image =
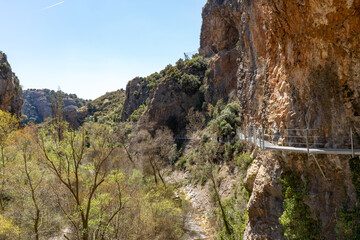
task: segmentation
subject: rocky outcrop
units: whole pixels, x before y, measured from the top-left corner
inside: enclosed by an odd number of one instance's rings
[[[19,80],[16,76],[12,71],[11,67],[7,60],[7,56],[4,53],[0,52],[0,109],[14,114],[19,118],[21,114],[21,108],[23,103],[22,94],[22,90],[20,85]]]
[[[54,95],[56,99],[56,92],[52,90],[46,89],[28,89],[23,92],[24,104],[22,110],[22,114],[27,115],[27,122],[40,123],[44,121],[45,119],[53,116],[53,111],[51,99]],[[85,105],[87,101],[79,98],[74,94],[67,94],[62,92],[62,96],[64,104],[63,111],[66,119],[70,120],[70,118],[74,119],[75,122],[81,121],[79,120],[84,113],[77,112],[78,109]]]
[[[311,1],[283,1],[277,0],[271,1],[257,0],[253,1],[221,0],[209,0],[203,10],[203,21],[200,53],[211,58],[209,79],[207,83],[206,100],[214,103],[221,98],[238,97],[242,109],[244,125],[251,123],[259,126],[283,129],[318,129],[319,142],[328,147],[336,147],[349,143],[349,128],[360,126],[360,0],[336,1],[315,0]],[[351,182],[351,173],[346,157],[330,156],[319,156],[319,163],[328,179],[323,179],[313,159],[301,154],[285,155],[279,152],[279,155],[269,155],[258,161],[258,169],[253,171],[252,195],[248,204],[249,218],[245,239],[279,239],[282,235],[282,228],[278,220],[282,212],[281,205],[282,200],[281,185],[276,179],[284,172],[291,171],[309,179],[309,198],[306,202],[314,216],[318,216],[322,224],[322,236],[326,239],[336,239],[334,222],[343,203],[348,201],[354,206],[354,188]]]
[[[151,122],[154,127],[167,125],[175,134],[184,133],[186,122],[186,116],[190,108],[201,109],[204,101],[204,92],[203,87],[208,61],[206,58],[196,55],[191,59],[183,61],[181,58],[174,67],[170,65],[160,72],[160,77],[152,85],[156,86],[150,94],[147,109],[141,119],[141,125],[145,126],[146,124]],[[152,75],[154,77],[158,75],[156,73]]]
[[[124,106],[122,112],[121,119],[122,121],[126,121],[135,110],[139,108],[140,105],[145,104],[146,100],[149,98],[150,94],[150,89],[148,86],[149,82],[144,78],[138,77],[128,82],[126,89],[126,96]]]
[[[157,126],[166,125],[175,132],[179,131],[185,127],[187,113],[190,108],[198,106],[201,101],[201,94],[197,92],[193,94],[187,94],[180,84],[176,80],[172,78],[167,78],[159,84],[155,92],[151,95],[149,105],[141,121],[145,123],[153,123]]]

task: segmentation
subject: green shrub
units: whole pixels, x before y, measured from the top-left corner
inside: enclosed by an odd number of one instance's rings
[[[140,118],[142,114],[146,111],[147,107],[147,105],[145,104],[141,104],[143,105],[140,105],[138,109],[137,109],[130,115],[129,120],[132,122],[137,122]]]
[[[178,169],[181,170],[185,170],[186,168],[187,158],[185,156],[181,156],[178,160],[176,164]]]
[[[202,72],[206,71],[207,67],[207,61],[205,57],[198,55],[193,55],[195,56],[191,59],[187,61],[183,62],[183,64],[184,68],[192,70],[192,72]]]
[[[210,136],[205,133],[204,133],[201,138],[201,142],[204,143],[205,143],[211,140]]]
[[[220,101],[219,108],[217,103],[217,106],[213,109],[213,115],[215,118],[210,123],[210,125],[213,131],[214,132],[219,135],[223,137],[229,136],[233,137],[236,133],[236,129],[241,125],[240,119],[238,116],[240,109],[239,111],[239,106],[237,102],[235,102],[229,103],[219,114],[219,109],[222,104]]]
[[[249,167],[251,164],[253,160],[253,159],[248,152],[243,154],[242,153],[239,157],[238,155],[237,161],[237,165],[239,169],[239,170],[244,171],[246,171]]]
[[[231,198],[222,200],[222,205],[223,205],[228,223],[230,226],[232,233],[230,234],[226,232],[223,221],[222,213],[218,207],[217,224],[219,231],[217,235],[219,240],[239,240],[243,239],[244,235],[245,228],[247,223],[248,217],[246,206],[248,199],[249,192],[242,186],[239,192],[237,187],[234,187],[233,196],[232,194]]]
[[[11,72],[10,66],[6,63],[5,62],[1,64],[0,65],[0,74],[2,74],[4,76],[8,74],[10,72]]]
[[[201,86],[201,82],[199,77],[194,75],[190,75],[185,73],[183,74],[182,74],[179,80],[179,83],[184,91],[189,95],[192,95],[198,91],[200,86]]]
[[[358,206],[349,207],[347,204],[348,200],[343,204],[343,208],[341,209],[339,214],[339,218],[336,225],[336,231],[338,235],[338,239],[360,239],[360,181],[360,160],[357,156],[356,158],[351,158],[349,161],[350,168],[352,172],[352,182],[355,188],[357,198]]]
[[[225,143],[224,146],[224,151],[223,158],[225,162],[229,162],[232,161],[233,157],[233,151],[232,144],[230,143]]]
[[[299,176],[289,172],[284,175],[283,179],[279,179],[282,184],[282,188],[283,194],[285,198],[283,203],[283,207],[284,211],[282,215],[279,220],[282,225],[284,229],[284,235],[285,239],[311,240],[312,239],[321,239],[320,235],[321,225],[320,221],[311,217],[310,214],[310,210],[309,206],[304,203],[304,200],[307,196],[307,182],[304,183]]]
[[[233,148],[234,155],[238,155],[242,153],[244,148],[244,145],[242,140],[239,139],[234,143]]]

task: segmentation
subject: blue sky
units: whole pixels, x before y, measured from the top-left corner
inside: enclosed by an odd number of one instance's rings
[[[128,81],[137,76],[146,76],[162,69],[169,63],[173,64],[187,52],[196,51],[199,47],[201,23],[201,11],[207,0],[136,0],[29,0],[0,0],[2,22],[1,27],[0,49],[6,53],[13,70],[17,74],[24,89],[31,88],[47,88],[56,90],[60,87],[63,92],[76,93],[79,97],[90,99],[98,97],[109,91],[125,88]]]

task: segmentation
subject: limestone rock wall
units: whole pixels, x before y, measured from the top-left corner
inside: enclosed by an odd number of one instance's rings
[[[203,21],[200,53],[211,58],[209,79],[207,83],[206,100],[213,103],[222,98],[238,98],[242,108],[244,124],[251,123],[261,126],[284,129],[301,128],[319,129],[320,141],[325,143],[328,148],[349,142],[349,127],[360,127],[360,0],[354,0],[282,0],[209,0],[203,10]],[[247,185],[253,191],[248,205],[249,219],[244,239],[280,239],[283,233],[282,227],[278,220],[282,213],[282,200],[281,185],[277,179],[286,171],[291,171],[309,178],[309,199],[305,202],[310,208],[314,217],[318,216],[322,224],[322,236],[326,239],[336,239],[335,220],[344,202],[355,203],[355,194],[347,157],[333,156],[319,156],[318,161],[328,179],[323,178],[314,160],[305,155],[278,153],[258,157],[248,174]]]
[[[186,93],[179,83],[174,79],[172,78],[168,78],[161,82],[154,93],[150,96],[150,100],[148,108],[145,113],[141,120],[142,122],[147,123],[151,123],[155,124],[155,127],[158,126],[166,125],[175,132],[177,132],[185,127],[184,125],[187,113],[191,107],[196,107],[201,101],[201,97],[199,96],[199,92],[190,95]]]
[[[350,125],[360,125],[360,102],[359,98],[360,88],[360,0],[344,1],[330,1],[322,0],[306,1],[302,0],[290,1],[275,1],[256,0],[252,1],[222,0],[209,0],[203,11],[203,21],[200,53],[212,57],[210,80],[208,84],[207,100],[213,101],[230,96],[236,91],[245,113],[249,118],[254,117],[253,121],[259,124],[281,128],[321,128],[325,137],[335,134],[340,136],[341,128],[346,128],[347,132]]]
[[[127,120],[134,111],[139,108],[140,105],[144,104],[149,97],[150,95],[150,90],[148,86],[148,83],[145,78],[136,77],[127,84],[126,91],[126,96],[124,105],[121,117],[122,122],[123,121]]]
[[[0,109],[4,111],[10,112],[14,114],[20,118],[21,112],[21,108],[23,103],[22,94],[22,90],[20,85],[19,80],[16,76],[12,71],[10,64],[8,63],[6,55],[0,51]]]

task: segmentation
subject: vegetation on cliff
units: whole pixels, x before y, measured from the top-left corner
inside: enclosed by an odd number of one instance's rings
[[[322,239],[320,235],[321,229],[321,222],[317,219],[311,216],[310,210],[309,206],[305,204],[305,200],[308,194],[307,189],[307,179],[304,180],[299,176],[289,172],[284,174],[283,178],[279,180],[282,184],[284,199],[283,205],[284,211],[280,218],[280,222],[284,229],[284,235],[285,239],[298,239],[296,240],[305,239]]]
[[[110,92],[94,100],[88,102],[86,106],[87,106],[89,116],[89,120],[92,121],[101,123],[112,122],[121,122],[121,115],[125,99],[125,91],[122,89],[116,91]]]
[[[348,201],[344,202],[342,208],[339,212],[339,218],[337,222],[336,229],[338,235],[338,239],[360,239],[360,161],[359,157],[349,159],[349,163],[352,173],[352,181],[354,186],[355,186],[357,202],[355,206],[349,206]]]

